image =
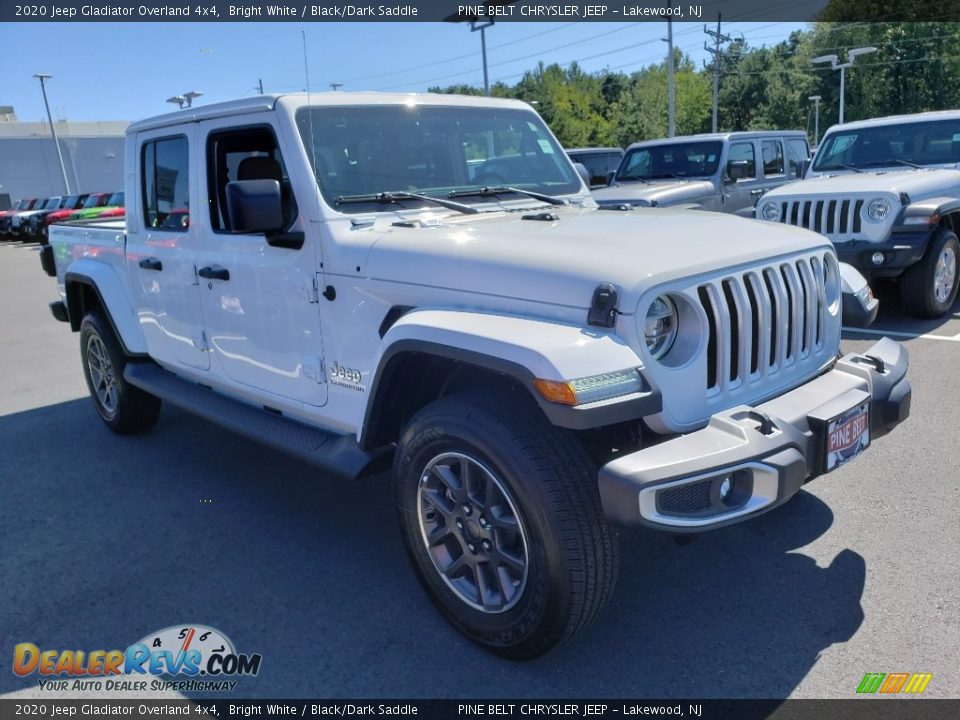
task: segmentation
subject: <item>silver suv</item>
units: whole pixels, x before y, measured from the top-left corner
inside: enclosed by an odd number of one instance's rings
[[[810,153],[805,133],[800,131],[760,131],[705,134],[636,143],[629,146],[618,170],[609,177],[609,187],[594,191],[595,200],[602,205],[656,206],[695,205],[712,211],[749,213],[762,194],[800,177]]]

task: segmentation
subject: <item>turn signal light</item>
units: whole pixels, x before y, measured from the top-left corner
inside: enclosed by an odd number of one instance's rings
[[[553,402],[572,406],[577,404],[577,397],[569,382],[542,379],[536,378],[533,383],[538,392],[547,400]]]

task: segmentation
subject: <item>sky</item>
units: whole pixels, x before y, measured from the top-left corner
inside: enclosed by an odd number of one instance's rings
[[[12,105],[20,121],[46,120],[37,73],[53,74],[46,86],[54,119],[132,121],[176,109],[165,100],[188,91],[203,92],[196,105],[256,94],[261,79],[265,92],[302,91],[306,88],[303,35],[305,30],[311,92],[330,91],[329,83],[343,83],[341,90],[365,90],[421,92],[432,86],[466,83],[482,88],[483,78],[479,33],[471,33],[465,25],[445,23],[297,23],[0,23],[0,105]],[[540,61],[566,66],[575,60],[588,72],[610,69],[631,72],[662,60],[666,51],[666,23],[576,23],[511,22],[498,24],[486,31],[490,80],[514,84]],[[723,34],[744,37],[752,47],[777,43],[805,23],[724,23]],[[710,57],[704,49],[703,23],[673,23],[674,45],[688,53],[699,66]]]

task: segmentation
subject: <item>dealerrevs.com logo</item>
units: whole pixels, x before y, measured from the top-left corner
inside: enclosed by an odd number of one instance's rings
[[[262,658],[260,654],[239,654],[230,639],[215,628],[194,624],[173,626],[147,636],[123,650],[104,650],[42,649],[35,644],[27,642],[14,645],[13,672],[20,677],[39,676],[40,689],[53,691],[74,690],[138,691],[153,690],[202,691],[232,691],[238,682],[235,678],[258,675]]]

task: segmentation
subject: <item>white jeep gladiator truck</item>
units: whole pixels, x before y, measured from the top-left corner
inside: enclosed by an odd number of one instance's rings
[[[115,433],[149,430],[165,400],[308,461],[330,474],[354,479],[391,466],[402,537],[419,578],[440,611],[468,638],[511,658],[533,658],[586,627],[611,595],[617,570],[617,543],[608,523],[641,524],[673,534],[694,533],[746,520],[786,502],[806,481],[847,463],[908,416],[910,404],[906,351],[886,338],[864,353],[840,354],[841,280],[836,254],[827,239],[808,231],[715,214],[670,209],[602,210],[539,115],[519,101],[430,95],[338,94],[265,96],[183,110],[130,125],[126,135],[126,221],[54,227],[41,259],[60,287],[51,312],[80,334],[82,366],[97,413]]]
[[[916,317],[935,318],[947,314],[953,306],[960,284],[960,246],[957,235],[960,230],[960,111],[953,110],[871,119],[831,127],[824,137],[803,181],[784,185],[764,195],[757,207],[757,218],[811,229],[832,239],[840,259],[853,266],[871,281],[897,282],[904,307]]]

